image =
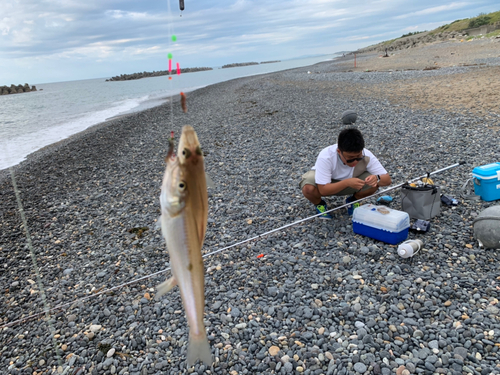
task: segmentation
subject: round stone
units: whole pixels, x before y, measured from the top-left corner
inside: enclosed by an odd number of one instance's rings
[[[355,111],[351,110],[347,110],[343,112],[341,117],[343,124],[347,124],[346,125],[355,123],[357,119],[357,114]]]
[[[367,367],[364,363],[360,362],[358,362],[354,364],[354,370],[358,372],[359,373],[363,373],[367,371]]]
[[[496,205],[487,208],[481,212],[473,222],[474,236],[479,242],[483,246],[486,248],[496,249],[500,249],[500,205]]]
[[[278,354],[280,350],[279,347],[275,346],[271,346],[268,351],[271,356],[274,356]]]

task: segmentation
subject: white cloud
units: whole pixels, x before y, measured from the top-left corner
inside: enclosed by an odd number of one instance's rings
[[[0,20],[0,30],[3,36],[10,34],[9,33],[11,28],[10,25],[10,19],[6,17],[4,17],[4,18]]]
[[[145,12],[131,12],[119,10],[109,10],[105,12],[109,17],[117,19],[121,19],[123,18],[133,20],[145,20],[143,19],[153,18]]]
[[[28,44],[32,41],[33,37],[33,32],[31,28],[23,27],[25,28],[14,30],[12,33],[12,38],[13,42],[20,45],[24,45]]]
[[[450,4],[439,6],[428,8],[418,11],[393,17],[395,19],[404,19],[406,18],[439,13],[454,9],[457,9],[465,7],[471,3],[461,2],[455,2]]]
[[[176,0],[170,1],[171,9],[167,9],[167,3],[154,0],[133,1],[129,0],[43,0],[3,0],[0,25],[1,67],[12,67],[0,70],[0,84],[14,75],[43,74],[47,69],[19,70],[31,64],[20,65],[18,61],[42,61],[59,67],[51,70],[61,75],[61,79],[87,78],[104,76],[104,68],[121,70],[123,66],[138,71],[163,69],[165,62],[164,55],[170,52],[185,66],[217,66],[234,62],[283,59],[342,50],[352,50],[399,36],[410,31],[429,30],[454,20],[473,16],[489,7],[498,7],[497,0],[483,0],[479,3],[469,3],[464,0],[421,0],[415,3],[402,0],[354,1],[348,0],[231,0],[216,2],[206,0],[186,1],[186,8],[181,17]],[[75,69],[71,64],[72,59],[85,63],[85,69]],[[176,44],[170,41],[172,33],[178,36]],[[44,81],[41,77],[32,81]],[[70,76],[76,72],[79,77]]]

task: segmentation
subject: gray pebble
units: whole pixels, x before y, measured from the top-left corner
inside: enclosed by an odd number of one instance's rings
[[[359,373],[363,373],[367,371],[367,367],[364,363],[360,362],[358,362],[354,364],[354,365],[353,369]]]
[[[437,340],[431,340],[428,344],[429,348],[434,349],[439,349],[439,344]]]
[[[285,362],[283,366],[284,369],[286,373],[291,373],[293,370],[293,364],[289,362]]]

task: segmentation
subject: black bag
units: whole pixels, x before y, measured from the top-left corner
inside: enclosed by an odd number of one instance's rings
[[[441,189],[434,185],[427,185],[413,187],[408,184],[404,184],[401,189],[402,210],[408,213],[410,217],[414,219],[429,220],[440,213],[441,199],[440,201]]]

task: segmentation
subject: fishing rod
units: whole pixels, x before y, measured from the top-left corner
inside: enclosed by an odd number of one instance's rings
[[[425,174],[410,180],[375,193],[367,197],[361,198],[353,202],[342,205],[321,213],[308,217],[269,231],[222,248],[205,254],[201,257],[205,258],[252,241],[259,239],[273,233],[283,230],[287,228],[307,221],[322,215],[327,212],[332,212],[346,207],[355,202],[360,202],[399,188],[405,184],[414,182],[426,177],[440,173],[458,166],[466,164],[465,160]],[[83,297],[74,301],[59,305],[48,310],[35,314],[20,319],[0,326],[0,330],[7,327],[15,325],[28,320],[36,318],[54,311],[59,310],[98,296],[112,292],[123,287],[128,286],[161,274],[170,270],[171,267],[168,268],[113,287],[85,297]]]
[[[360,202],[374,197],[401,187],[406,184],[410,184],[411,183],[427,177],[427,178],[431,175],[437,174],[456,167],[467,163],[464,161],[460,161],[460,162],[453,164],[441,169],[431,172],[426,173],[426,174],[407,181],[375,193],[366,197],[357,200],[334,208],[314,216],[320,216],[327,213],[334,211],[338,209],[346,207],[356,202]]]
[[[215,254],[260,238],[287,228],[301,223],[323,215],[326,213],[332,212],[347,207],[353,203],[363,201],[388,192],[396,189],[408,183],[414,182],[426,177],[436,174],[461,165],[466,164],[462,161],[446,167],[426,174],[413,179],[375,193],[369,196],[359,199],[355,201],[338,206],[332,209],[326,211],[294,222],[247,239],[226,247],[206,254],[202,257],[207,257]]]

